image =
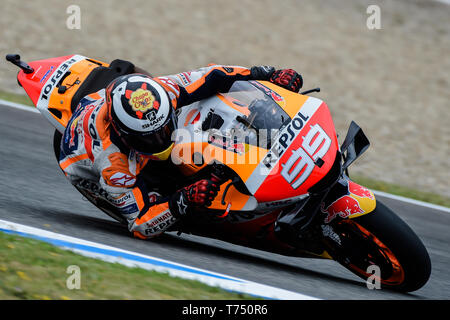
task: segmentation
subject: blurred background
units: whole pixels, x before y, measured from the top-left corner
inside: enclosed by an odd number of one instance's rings
[[[351,173],[450,197],[450,111],[450,7],[445,0],[369,0],[312,0],[308,1],[292,0],[198,0],[130,1],[114,0],[102,1],[68,0],[1,0],[0,27],[0,51],[2,58],[8,53],[19,53],[25,61],[42,59],[76,53],[107,62],[117,58],[129,60],[157,76],[191,70],[211,63],[250,66],[263,64],[283,68],[293,68],[303,75],[305,89],[321,86],[322,92],[313,95],[325,101],[330,107],[341,143],[351,121],[355,121],[362,127],[372,144],[366,154],[351,167]],[[24,93],[16,82],[17,69],[3,60],[0,64],[0,91]],[[380,10],[380,29],[368,29],[367,22],[371,15],[367,11],[368,5],[377,5]],[[66,9],[72,5],[79,6],[81,15],[79,29],[69,29],[66,25],[71,15]]]

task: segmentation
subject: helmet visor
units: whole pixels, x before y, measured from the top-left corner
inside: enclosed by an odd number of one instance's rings
[[[172,138],[172,134],[175,129],[175,124],[172,118],[174,114],[166,124],[158,130],[146,135],[121,134],[121,136],[127,145],[131,148],[140,153],[148,155],[152,155],[156,153],[160,153],[168,149],[173,143]]]

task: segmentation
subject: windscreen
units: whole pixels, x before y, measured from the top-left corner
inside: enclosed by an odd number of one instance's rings
[[[254,81],[236,81],[228,92],[220,94],[228,101],[232,103],[236,110],[240,111],[240,114],[236,116],[235,121],[236,127],[230,129],[234,130],[233,135],[243,142],[265,148],[270,148],[273,140],[281,129],[290,122],[290,118],[287,114],[274,100],[270,94],[271,90],[261,84]],[[238,137],[241,132],[241,139]]]

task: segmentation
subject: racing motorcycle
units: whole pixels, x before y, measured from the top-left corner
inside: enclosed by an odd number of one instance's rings
[[[347,169],[369,146],[369,141],[359,126],[352,121],[344,141],[340,145],[327,103],[308,94],[320,88],[300,93],[291,92],[266,81],[236,81],[229,90],[177,110],[179,132],[171,156],[170,169],[154,166],[143,173],[161,194],[169,193],[189,183],[213,174],[221,179],[220,191],[211,206],[195,213],[203,217],[194,221],[186,219],[169,230],[194,234],[283,255],[334,260],[361,278],[378,280],[382,287],[404,292],[414,291],[425,285],[431,273],[430,258],[422,242],[406,223],[377,199],[372,191],[350,180]],[[53,146],[56,158],[59,159],[61,137],[72,114],[77,107],[90,102],[83,97],[104,88],[116,77],[134,72],[133,64],[119,59],[108,63],[78,55],[72,55],[24,63],[17,54],[10,54],[5,58],[20,68],[17,79],[42,115],[55,127]],[[105,213],[122,223],[126,223],[115,207],[110,204],[101,191],[84,186],[76,188],[90,201]]]

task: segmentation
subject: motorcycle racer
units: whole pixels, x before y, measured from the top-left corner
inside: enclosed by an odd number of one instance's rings
[[[111,82],[106,88],[85,97],[81,100],[68,123],[62,139],[59,165],[73,185],[78,187],[93,190],[118,209],[128,222],[128,229],[135,237],[146,239],[158,236],[183,217],[195,214],[195,208],[209,206],[218,193],[220,181],[214,176],[198,181],[180,189],[169,197],[163,197],[147,186],[140,173],[147,166],[155,162],[168,161],[173,145],[172,134],[177,128],[176,109],[229,89],[235,80],[266,80],[297,93],[302,86],[302,77],[292,69],[277,70],[273,67],[257,66],[250,68],[235,66],[211,65],[193,71],[152,78],[145,71],[136,68],[134,73],[119,77]]]

